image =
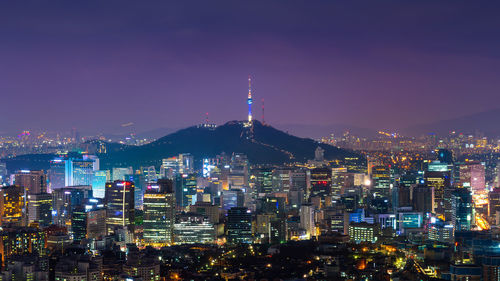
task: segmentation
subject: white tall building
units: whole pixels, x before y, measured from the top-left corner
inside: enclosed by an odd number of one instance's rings
[[[315,236],[316,236],[315,226],[314,215],[314,206],[310,204],[302,204],[300,208],[300,228],[304,229],[306,231],[306,235],[310,237]]]

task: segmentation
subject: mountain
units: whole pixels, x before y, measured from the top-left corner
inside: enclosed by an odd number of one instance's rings
[[[403,130],[403,134],[414,136],[433,133],[439,135],[447,135],[454,130],[458,133],[462,133],[467,134],[479,132],[484,134],[489,137],[500,137],[500,108],[492,110],[451,119],[413,126]]]
[[[135,166],[156,165],[160,164],[161,159],[175,156],[181,153],[190,153],[197,159],[214,157],[224,152],[230,156],[233,152],[246,154],[252,164],[279,164],[291,162],[303,162],[309,159],[313,159],[315,150],[319,146],[323,148],[326,159],[333,159],[357,154],[325,144],[321,144],[311,139],[297,137],[263,124],[258,121],[254,121],[251,127],[244,126],[244,122],[232,121],[216,128],[196,127],[190,127],[166,136],[146,145],[126,147],[100,155],[102,168],[107,168],[115,166]]]

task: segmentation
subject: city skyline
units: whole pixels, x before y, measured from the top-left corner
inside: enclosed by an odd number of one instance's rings
[[[399,2],[350,4],[320,1],[312,5],[297,1],[292,5],[259,1],[239,4],[223,1],[216,4],[201,2],[189,7],[182,4],[152,2],[145,6],[126,1],[102,3],[92,1],[84,3],[35,3],[29,8],[14,2],[0,4],[0,33],[5,40],[0,49],[0,56],[4,66],[0,70],[4,117],[0,125],[0,131],[17,132],[25,129],[68,130],[74,127],[83,132],[119,133],[122,124],[133,123],[141,131],[159,128],[179,128],[202,123],[208,111],[210,121],[219,124],[232,120],[246,120],[247,76],[252,75],[254,118],[259,119],[261,98],[266,101],[266,121],[275,125],[297,124],[314,125],[343,124],[362,128],[399,130],[415,125],[497,109],[499,85],[494,74],[500,63],[496,52],[499,43],[493,35],[500,24],[494,12],[498,4],[476,5],[466,3],[425,1],[417,3]]]

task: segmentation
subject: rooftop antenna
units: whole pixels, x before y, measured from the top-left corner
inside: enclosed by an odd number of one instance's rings
[[[205,121],[208,126],[209,123],[209,114],[210,113],[206,112],[206,116]]]

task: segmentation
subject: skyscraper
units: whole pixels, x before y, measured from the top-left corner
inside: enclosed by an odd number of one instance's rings
[[[36,171],[24,170],[20,170],[15,176],[15,184],[25,188],[26,194],[34,194],[43,193],[47,192],[47,177],[44,172],[40,170]]]
[[[110,179],[110,174],[109,170],[97,170],[99,171],[94,171],[94,177],[93,175],[92,185],[93,197],[98,198],[104,198],[105,194],[105,188],[106,184]]]
[[[94,172],[94,165],[97,165],[96,160],[89,158],[84,159],[70,159],[66,160],[65,165],[65,186],[75,186],[84,185],[91,186],[92,184]]]
[[[178,222],[174,224],[174,237],[176,245],[177,244],[208,243],[214,243],[216,238],[216,231],[214,225],[210,222],[208,218],[202,215],[190,213],[186,213],[188,214],[183,215],[178,218]]]
[[[310,197],[317,196],[327,196],[331,194],[332,174],[332,170],[329,168],[316,168],[311,170],[310,174],[311,190]]]
[[[68,187],[55,189],[52,193],[53,201],[52,205],[53,209],[52,213],[53,215],[53,220],[54,224],[63,226],[70,225],[71,218],[73,210],[78,207],[83,205],[86,199],[91,197],[92,193],[91,186],[75,186],[73,187]]]
[[[100,238],[105,236],[106,234],[106,209],[98,207],[87,210],[87,238]]]
[[[432,212],[437,214],[444,215],[445,213],[445,190],[451,187],[450,173],[446,171],[426,171],[424,174],[425,185],[433,190]]]
[[[184,153],[179,155],[180,168],[179,172],[182,173],[193,173],[194,171],[194,160],[193,156],[189,153]]]
[[[112,182],[108,182],[106,185],[105,197],[104,199],[107,210],[107,218],[106,222],[108,234],[114,232],[115,227],[126,227],[132,230],[134,223],[135,216],[134,201],[134,191],[135,187],[133,182],[127,181],[116,181]]]
[[[459,169],[459,182],[458,187],[468,188],[473,192],[485,190],[485,167],[483,164],[476,162],[467,162],[469,163],[460,164]]]
[[[0,189],[0,223],[2,226],[13,223],[11,224],[19,225],[23,224],[23,209],[25,206],[24,188],[19,186],[7,186]]]
[[[244,207],[235,207],[228,210],[227,221],[228,238],[228,242],[236,244],[241,243],[251,243],[253,239],[252,234],[252,216],[248,209]]]
[[[52,192],[52,190],[59,188],[61,188],[65,186],[65,168],[66,170],[65,160],[61,159],[55,159],[51,161],[50,162],[50,167],[48,171],[48,182],[49,180],[48,192]]]
[[[470,231],[474,221],[472,195],[470,190],[466,188],[457,188],[452,194],[452,221],[456,231]]]
[[[197,179],[196,174],[178,174],[175,178],[175,184],[174,182],[175,189],[176,205],[183,207],[187,207],[193,203],[193,199],[196,195],[197,189]]]
[[[181,162],[179,158],[177,157],[172,157],[168,158],[162,159],[162,164],[160,170],[160,176],[164,178],[166,178],[173,179],[176,175],[180,173],[181,166]]]
[[[255,181],[256,188],[258,193],[271,193],[273,190],[273,173],[272,169],[268,168],[259,168],[261,169],[256,169],[252,171],[252,176],[256,177],[255,178],[254,183]]]
[[[391,180],[391,175],[390,168],[386,166],[375,166],[372,168],[373,190],[374,194],[377,196],[385,197],[389,197],[390,196]]]
[[[73,235],[73,241],[77,243],[81,241],[86,238],[87,230],[87,214],[85,208],[82,206],[80,206],[73,210],[71,218],[71,231]]]
[[[38,222],[42,226],[49,226],[52,222],[52,195],[47,193],[41,193],[37,194],[33,194],[27,195],[28,207],[28,223],[34,222]]]
[[[315,226],[314,215],[314,206],[310,204],[303,204],[300,208],[300,226],[305,232],[308,238],[309,237],[316,236]]]
[[[148,187],[144,195],[144,209],[143,232],[144,241],[146,245],[161,246],[172,244],[172,238],[173,226],[175,222],[175,198],[173,184],[172,180],[166,179],[161,179],[155,184],[148,186]]]

